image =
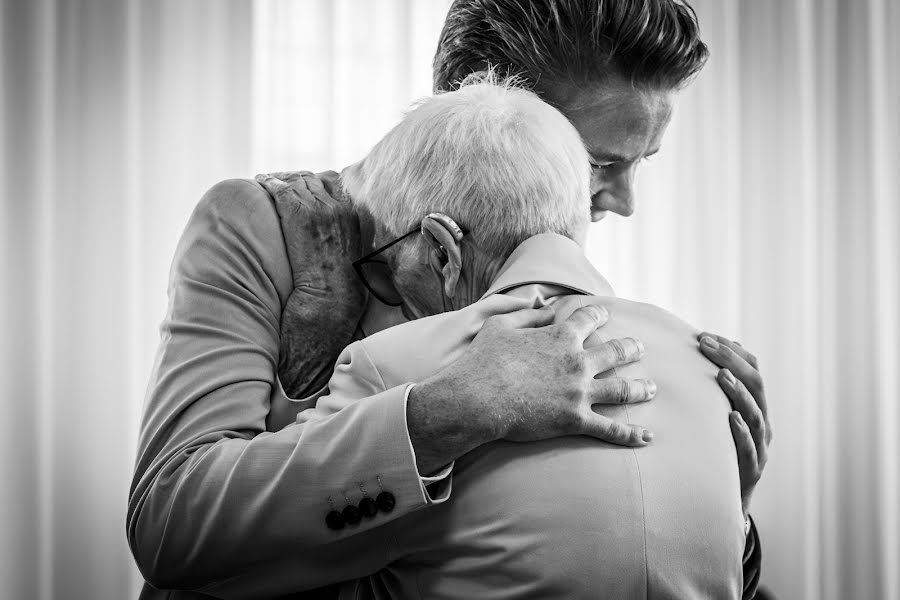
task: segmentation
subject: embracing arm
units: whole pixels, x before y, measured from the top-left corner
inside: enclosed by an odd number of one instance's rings
[[[754,489],[760,479],[768,458],[768,447],[772,439],[772,428],[769,421],[768,406],[764,385],[756,357],[741,346],[725,337],[703,332],[698,337],[703,354],[721,368],[717,380],[732,404],[733,409],[729,420],[736,447],[740,477],[742,504],[745,518],[749,520],[749,506]],[[750,519],[751,526],[747,536],[743,559],[744,573],[744,585],[743,598],[749,600],[755,596],[760,577],[762,556],[759,535],[755,526]]]
[[[595,374],[639,358],[635,342],[611,340],[604,348],[584,350],[583,342],[609,315],[582,308],[563,322],[551,325],[553,311],[525,310],[491,317],[459,360],[413,387],[407,403],[407,385],[397,386],[341,409],[331,417],[266,433],[266,421],[281,353],[279,336],[284,334],[284,314],[297,290],[310,296],[296,322],[318,324],[333,313],[313,310],[310,305],[335,296],[319,289],[323,272],[303,271],[297,246],[284,244],[285,218],[262,187],[246,181],[232,181],[217,185],[200,201],[177,248],[170,279],[170,303],[145,405],[136,466],[129,499],[127,528],[130,547],[145,578],[157,587],[205,591],[220,597],[277,596],[330,583],[351,575],[338,569],[349,553],[360,553],[377,565],[388,548],[378,541],[379,526],[432,502],[418,473],[431,473],[473,447],[500,437],[520,441],[576,434],[591,435],[617,444],[643,446],[650,436],[639,426],[613,422],[590,411],[594,402],[646,401],[652,394],[649,383],[594,379]],[[392,512],[336,532],[326,526],[325,515],[359,497],[360,484],[374,491],[379,479],[397,500]],[[317,248],[334,239],[327,226],[341,206],[310,206],[306,197],[291,209],[301,223],[317,216]],[[476,417],[486,425],[473,428]]]
[[[389,390],[352,407],[328,421],[267,433],[265,423],[278,362],[280,318],[283,304],[292,290],[291,275],[277,214],[268,195],[257,185],[243,180],[220,183],[204,196],[188,223],[175,256],[169,286],[169,307],[144,409],[136,467],[129,500],[127,528],[129,544],[145,579],[160,588],[205,589],[213,585],[222,596],[277,595],[327,583],[318,567],[342,548],[334,542],[364,535],[374,524],[363,524],[338,536],[324,525],[330,498],[342,508],[344,492],[354,489],[360,480],[374,483],[377,474],[398,500],[396,508],[382,523],[428,503],[404,427],[405,387]],[[228,587],[234,577],[253,582],[251,588]]]

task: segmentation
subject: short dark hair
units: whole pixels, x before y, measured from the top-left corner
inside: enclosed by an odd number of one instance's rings
[[[700,39],[696,12],[684,0],[454,0],[447,16],[433,64],[435,92],[452,90],[470,73],[493,67],[503,75],[520,75],[540,93],[560,84],[604,83],[613,77],[621,78],[639,88],[668,90],[681,88],[702,68],[708,57],[708,48]]]

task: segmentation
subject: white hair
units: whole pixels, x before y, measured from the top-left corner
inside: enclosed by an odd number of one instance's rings
[[[589,157],[577,131],[563,115],[510,78],[499,80],[493,72],[471,75],[458,90],[423,99],[372,150],[358,169],[345,170],[344,189],[397,237],[417,227],[424,216],[437,210],[453,218],[483,251],[506,257],[516,246],[535,234],[552,232],[572,237],[590,221]]]

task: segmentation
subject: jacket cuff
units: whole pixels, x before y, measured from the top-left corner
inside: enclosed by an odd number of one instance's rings
[[[415,384],[408,384],[404,392],[403,411],[403,422],[406,439],[416,472],[418,476],[425,499],[428,504],[440,504],[449,498],[452,488],[452,472],[456,461],[451,462],[436,473],[426,476],[420,474],[416,465],[416,457],[409,433],[406,418],[406,409],[410,392]]]

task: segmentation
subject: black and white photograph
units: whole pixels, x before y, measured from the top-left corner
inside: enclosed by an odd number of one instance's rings
[[[7,425],[0,436],[0,599],[17,600],[900,600],[900,2],[893,0],[0,0],[0,396]]]

